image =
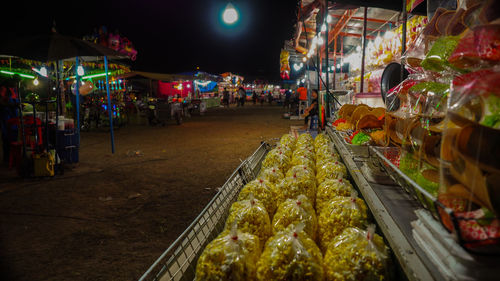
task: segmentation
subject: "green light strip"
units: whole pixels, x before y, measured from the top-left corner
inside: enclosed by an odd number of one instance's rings
[[[12,72],[10,71],[0,70],[0,73],[2,73],[10,75],[14,75],[16,74],[22,77],[26,78],[35,79],[35,76],[21,73]]]
[[[105,73],[101,73],[92,75],[84,76],[83,75],[82,79],[87,79],[99,77],[104,76],[107,74]],[[108,75],[111,75],[111,72],[108,72]]]

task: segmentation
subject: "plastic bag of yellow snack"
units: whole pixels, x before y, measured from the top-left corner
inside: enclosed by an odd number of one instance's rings
[[[341,178],[336,179],[327,179],[320,184],[317,188],[316,199],[316,209],[319,213],[321,209],[333,199],[337,197],[345,197],[350,196],[353,189],[351,184],[348,180]]]
[[[278,144],[275,148],[278,151],[280,151],[284,153],[287,157],[291,158],[292,156],[293,150],[290,146]]]
[[[309,180],[312,182],[316,181],[315,180],[315,173],[312,167],[304,165],[295,165],[290,168],[284,176],[288,178],[296,176],[302,180]]]
[[[306,166],[312,170],[315,171],[316,167],[314,160],[304,155],[300,155],[302,156],[296,156],[292,158],[291,164],[292,168],[293,166],[302,165]]]
[[[280,142],[280,144],[286,146],[291,147],[289,148],[294,149],[297,139],[292,135],[290,134],[285,134],[281,137]]]
[[[261,253],[261,246],[257,236],[237,230],[234,228],[230,231],[225,231],[207,245],[197,262],[195,281],[215,280],[222,281],[235,281],[256,280],[256,265]]]
[[[230,230],[234,223],[240,231],[246,232],[258,236],[262,246],[271,235],[272,231],[269,216],[263,204],[257,199],[253,198],[253,194],[251,194],[249,199],[235,202],[231,206],[225,229]]]
[[[247,200],[253,196],[261,202],[264,206],[269,215],[270,220],[275,213],[277,206],[276,200],[277,192],[276,186],[269,181],[260,177],[248,183],[244,186],[240,192],[238,197],[238,201]]]
[[[309,177],[299,177],[296,173],[290,177],[286,177],[281,184],[277,187],[278,195],[277,197],[278,205],[283,202],[287,199],[293,199],[297,197],[302,194],[306,195],[311,202],[314,206],[316,191],[316,185],[315,180],[313,180]]]
[[[328,136],[327,135],[322,133],[323,134],[318,134],[314,140],[314,146],[316,152],[319,148],[326,146],[331,146],[331,142]]]
[[[284,153],[282,151],[275,149],[271,149],[273,150],[269,151],[264,160],[262,163],[262,167],[264,168],[275,167],[275,166],[279,167],[282,171],[282,172],[286,172],[288,170],[291,159]]]
[[[338,161],[334,161],[336,162],[327,162],[323,165],[319,167],[317,167],[317,172],[316,176],[318,184],[321,184],[324,180],[329,179],[334,179],[343,177],[347,173],[346,168],[343,164]]]
[[[274,167],[270,167],[262,169],[259,174],[258,178],[262,179],[267,180],[274,185],[278,184],[284,179],[284,175],[280,168],[276,166]]]
[[[329,201],[320,211],[318,218],[318,229],[319,243],[322,250],[326,250],[328,243],[332,241],[337,235],[341,234],[344,229],[348,227],[362,227],[366,224],[367,218],[367,208],[365,202],[361,199],[357,197],[357,192],[353,190],[350,197],[337,197]]]
[[[303,145],[305,144],[310,145],[314,145],[314,140],[312,136],[308,133],[302,133],[304,134],[300,134],[297,140],[297,145]]]
[[[319,249],[315,243],[303,230],[304,225],[301,222],[298,226],[291,225],[285,230],[278,233],[269,239],[257,264],[257,280],[264,281],[317,281],[324,280],[323,263],[322,255]]]
[[[295,199],[288,199],[284,202],[280,204],[276,213],[272,221],[272,229],[274,235],[279,232],[284,230],[290,225],[297,225],[302,222],[305,225],[304,230],[314,241],[316,239],[317,227],[317,222],[316,213],[309,199],[304,195],[300,195]]]
[[[358,228],[347,228],[328,245],[324,259],[325,276],[327,281],[354,281],[358,280],[371,281],[375,281],[386,280],[388,275],[388,248],[381,237],[375,233],[375,225],[370,225],[366,231]]]
[[[313,147],[308,147],[302,148],[303,147],[295,149],[292,155],[292,158],[303,156],[304,156],[314,161],[315,159],[315,155]]]

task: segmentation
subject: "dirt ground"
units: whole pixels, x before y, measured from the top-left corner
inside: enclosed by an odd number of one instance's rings
[[[279,137],[297,123],[280,117],[284,110],[277,106],[251,106],[213,109],[204,116],[193,116],[179,126],[169,123],[166,127],[128,126],[117,131],[115,135],[116,152],[113,156],[110,152],[109,132],[95,132],[83,133],[81,137],[80,164],[71,171],[51,179],[21,180],[4,166],[0,167],[0,252],[1,280],[137,280],[201,211],[236,167],[259,146],[260,141]],[[135,151],[140,151],[139,156],[133,156]]]

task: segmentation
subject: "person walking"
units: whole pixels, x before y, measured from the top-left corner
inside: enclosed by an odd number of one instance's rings
[[[268,94],[268,99],[269,105],[272,105],[273,96],[271,91],[269,91]]]
[[[258,96],[257,98],[257,92],[256,94],[255,89],[252,94],[253,105],[256,105],[257,100]]]
[[[284,104],[283,102],[283,107],[289,109],[290,105],[290,102],[291,94],[290,90],[286,90],[285,95]]]

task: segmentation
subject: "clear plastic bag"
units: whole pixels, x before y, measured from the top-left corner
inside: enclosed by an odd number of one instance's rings
[[[278,233],[269,239],[257,264],[257,280],[264,281],[276,280],[299,281],[319,281],[324,280],[323,261],[322,255],[318,247],[315,243],[303,230],[304,225],[300,224],[296,226],[291,225],[285,230]]]
[[[291,167],[287,172],[285,176],[288,178],[297,178],[302,181],[308,181],[311,185],[315,183],[315,177],[314,166],[298,165]]]
[[[320,184],[317,189],[316,200],[316,209],[318,213],[333,199],[337,197],[345,197],[350,196],[353,190],[352,184],[346,179],[342,178],[336,179],[327,179]]]
[[[261,246],[257,236],[234,229],[230,231],[226,231],[222,233],[216,238],[208,244],[197,261],[195,280],[200,281],[214,280],[221,281],[235,281],[256,280],[256,265],[261,253]]]
[[[292,147],[287,145],[283,145],[278,143],[278,144],[275,148],[275,149],[284,153],[287,157],[291,158],[292,156],[293,151]]]
[[[293,150],[295,147],[295,143],[296,145],[297,140],[293,135],[289,134],[284,134],[281,138],[280,140],[280,144],[284,146],[286,146]]]
[[[387,280],[389,259],[388,256],[388,248],[381,237],[375,233],[375,225],[370,225],[366,231],[359,228],[355,228],[351,227],[346,229],[329,244],[326,251],[324,259],[326,280],[331,281],[354,281],[358,280],[369,281],[374,281]]]
[[[313,171],[315,172],[316,168],[315,162],[311,158],[304,155],[300,155],[302,156],[296,156],[292,158],[291,165],[292,167],[295,166],[301,165],[305,166],[309,168]]]
[[[238,230],[255,235],[259,238],[261,245],[264,245],[267,240],[271,235],[272,231],[269,216],[263,204],[251,194],[249,199],[235,202],[231,206],[225,229],[230,230],[235,223]]]
[[[353,190],[350,197],[337,197],[329,201],[320,211],[318,218],[318,229],[319,243],[322,250],[326,250],[327,245],[338,235],[342,233],[342,231],[348,227],[363,227],[367,221],[367,208],[365,202],[361,199],[357,197],[357,192]]]
[[[326,146],[331,146],[331,142],[329,138],[326,134],[322,133],[320,134],[318,134],[314,140],[314,146],[316,153],[319,149],[320,148]]]
[[[317,168],[317,176],[316,174],[317,183],[319,184],[323,183],[326,179],[334,179],[341,178],[348,173],[347,172],[345,165],[338,161],[334,161],[336,162],[327,162],[321,166]]]
[[[315,156],[314,149],[310,147],[308,148],[304,148],[298,147],[293,153],[291,158],[306,157],[313,161],[315,160]]]
[[[314,240],[316,239],[317,229],[317,220],[316,213],[311,202],[309,200],[305,195],[300,195],[295,199],[288,199],[284,202],[280,204],[276,213],[272,221],[273,236],[277,233],[286,229],[290,225],[297,225],[300,223],[304,223],[304,231]]]
[[[441,204],[451,209],[452,213],[447,212],[442,206],[438,211],[444,226],[450,231],[456,233],[463,245],[471,251],[500,253],[500,221],[497,216],[500,210],[500,68],[482,70],[460,76],[454,79],[448,103],[448,109],[441,151],[442,160],[440,165],[442,175],[440,193],[438,198]]]
[[[307,176],[301,177],[297,174],[293,174],[293,175],[289,177],[285,177],[285,180],[279,185],[278,190],[278,194],[277,199],[278,205],[283,202],[287,199],[293,199],[302,194],[306,195],[309,200],[314,204],[315,200],[316,186],[316,181],[314,177],[312,178]]]
[[[284,174],[288,169],[290,164],[291,159],[284,153],[282,151],[275,149],[271,149],[273,150],[269,151],[264,160],[262,163],[262,167],[264,168],[275,167],[279,167]]]
[[[262,169],[257,177],[268,181],[274,185],[278,184],[284,179],[284,175],[280,168],[276,166],[277,167],[270,167]]]
[[[250,199],[252,195],[261,202],[264,206],[269,215],[270,220],[275,212],[277,207],[276,198],[278,193],[276,185],[273,184],[269,181],[260,177],[248,183],[243,187],[238,196],[238,201],[246,200]]]

